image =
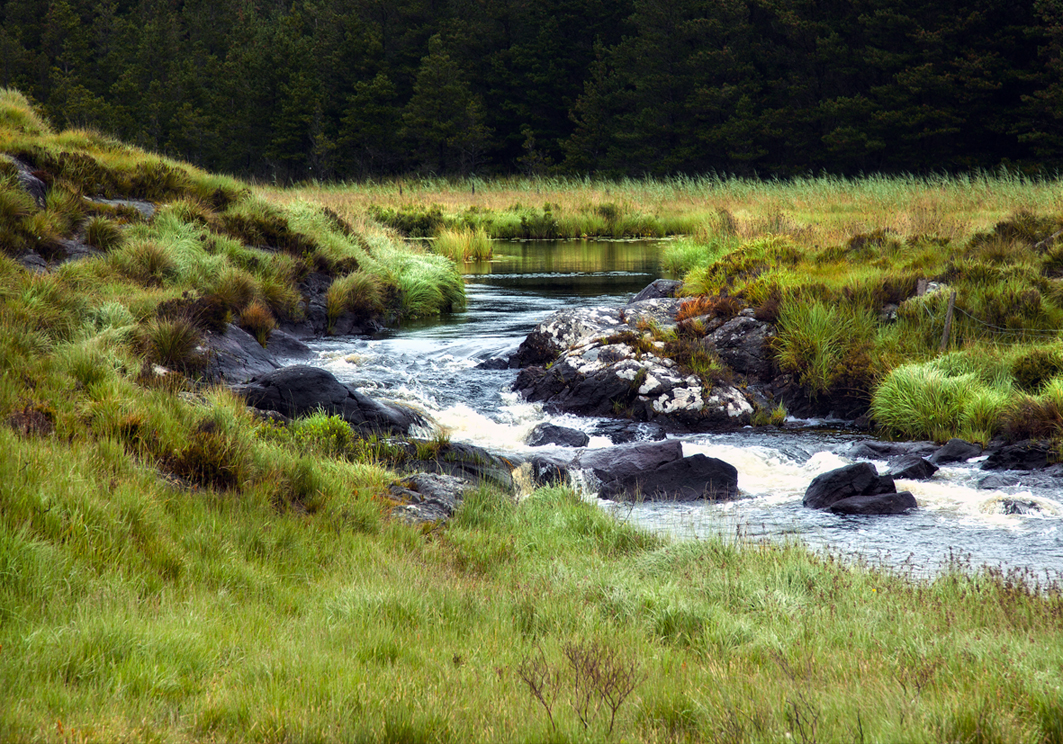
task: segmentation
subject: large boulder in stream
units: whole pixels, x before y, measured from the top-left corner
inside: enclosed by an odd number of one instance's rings
[[[684,501],[699,499],[714,500],[728,500],[738,497],[737,470],[726,462],[699,454],[684,457],[681,443],[675,439],[659,442],[646,442],[586,451],[577,456],[569,465],[570,469],[589,470],[600,483],[599,496],[603,498],[630,500],[634,499]]]
[[[821,474],[815,478],[807,488],[803,501],[804,506],[816,509],[829,509],[837,513],[854,514],[895,514],[916,507],[914,497],[909,493],[898,494],[893,477],[889,475],[880,476],[874,466],[867,462],[859,462]]]
[[[743,388],[723,382],[711,383],[683,368],[667,355],[665,345],[643,329],[649,326],[665,330],[676,328],[675,317],[681,301],[669,297],[636,301],[624,307],[592,307],[558,311],[537,326],[520,347],[515,357],[522,369],[512,387],[529,400],[544,403],[551,409],[584,415],[625,417],[635,421],[654,421],[673,431],[694,431],[736,427],[748,424],[755,409]]]
[[[338,381],[330,372],[316,367],[297,365],[273,371],[255,378],[244,384],[234,386],[233,390],[244,397],[250,406],[267,411],[276,411],[288,417],[303,416],[320,410],[332,415],[339,415],[354,428],[363,433],[409,434],[411,427],[425,424],[425,417],[410,409],[377,401]]]
[[[536,426],[529,434],[525,441],[528,446],[535,447],[549,445],[555,445],[569,447],[585,447],[589,442],[589,436],[581,431],[547,423],[543,423]]]

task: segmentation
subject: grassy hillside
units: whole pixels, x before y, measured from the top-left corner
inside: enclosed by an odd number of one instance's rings
[[[242,184],[157,158],[87,132],[52,132],[13,91],[0,95],[0,151],[20,154],[53,181],[44,209],[27,200],[5,169],[0,214],[5,253],[0,268],[0,740],[60,742],[311,741],[437,742],[562,741],[739,742],[802,741],[1063,742],[1063,593],[1057,584],[1036,586],[1035,577],[956,570],[929,582],[844,563],[791,546],[756,545],[737,538],[673,543],[631,528],[563,489],[541,490],[520,501],[485,488],[473,494],[447,527],[416,529],[391,519],[387,484],[394,478],[350,432],[320,414],[283,428],[261,422],[226,390],[196,384],[196,343],[206,317],[239,319],[257,301],[276,314],[295,312],[298,277],[311,266],[341,276],[374,276],[385,315],[430,313],[445,303],[402,300],[443,264],[412,251],[367,222],[339,219],[315,205],[272,208]],[[89,237],[98,218],[100,255],[34,274],[15,259],[31,250],[52,257],[68,236]],[[160,212],[150,223],[120,209],[91,206],[79,197],[100,194],[157,200]],[[439,280],[439,294],[457,303],[457,293]],[[139,169],[165,177],[136,179]]]

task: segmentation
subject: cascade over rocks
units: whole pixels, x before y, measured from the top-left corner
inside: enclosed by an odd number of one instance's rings
[[[909,492],[897,493],[893,477],[889,475],[879,476],[874,466],[867,462],[859,462],[818,475],[807,488],[803,501],[804,506],[816,509],[829,509],[838,513],[853,514],[896,514],[916,506],[914,498]]]
[[[424,417],[410,409],[376,401],[337,380],[331,373],[323,369],[302,365],[295,365],[270,372],[255,378],[244,384],[233,386],[233,390],[244,397],[248,404],[261,410],[273,410],[290,417],[302,416],[321,410],[332,415],[339,415],[353,427],[363,433],[409,434],[411,427],[425,424]]]

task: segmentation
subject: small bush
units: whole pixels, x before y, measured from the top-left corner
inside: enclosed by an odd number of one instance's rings
[[[123,237],[121,229],[114,221],[102,216],[96,216],[89,220],[85,228],[85,239],[88,244],[100,250],[107,252],[119,247],[122,243]]]
[[[975,374],[949,376],[930,365],[908,364],[891,371],[875,392],[871,406],[871,411],[877,423],[889,433],[912,439],[931,439],[944,442],[959,430],[966,402],[978,384]]]
[[[370,214],[375,220],[407,237],[427,237],[435,234],[447,224],[442,209],[439,205],[432,205],[426,208],[404,207],[398,210],[387,208],[382,208],[374,205],[370,209]]]
[[[254,301],[244,309],[240,315],[240,326],[252,334],[263,347],[267,345],[270,334],[276,327],[276,321],[268,306],[260,301]]]
[[[34,212],[36,208],[33,198],[18,186],[13,179],[1,179],[0,184],[0,228],[10,228],[15,226]]]
[[[252,274],[245,270],[230,266],[217,277],[211,290],[211,294],[223,305],[234,313],[238,313],[251,304],[256,298],[258,294],[258,282]]]

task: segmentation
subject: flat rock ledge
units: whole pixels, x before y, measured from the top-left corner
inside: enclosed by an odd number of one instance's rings
[[[625,417],[638,421],[653,421],[673,431],[701,431],[736,428],[749,424],[757,403],[762,402],[752,387],[718,383],[708,384],[696,375],[688,373],[665,355],[664,346],[640,330],[640,324],[650,323],[663,330],[677,327],[675,319],[681,300],[668,297],[632,301],[624,307],[594,307],[558,311],[538,325],[520,346],[512,363],[522,368],[512,388],[528,400],[545,403],[550,409],[583,415]],[[771,368],[768,340],[774,336],[774,328],[747,315],[728,321],[711,321],[715,326],[700,343],[733,367],[734,371],[752,378]]]

